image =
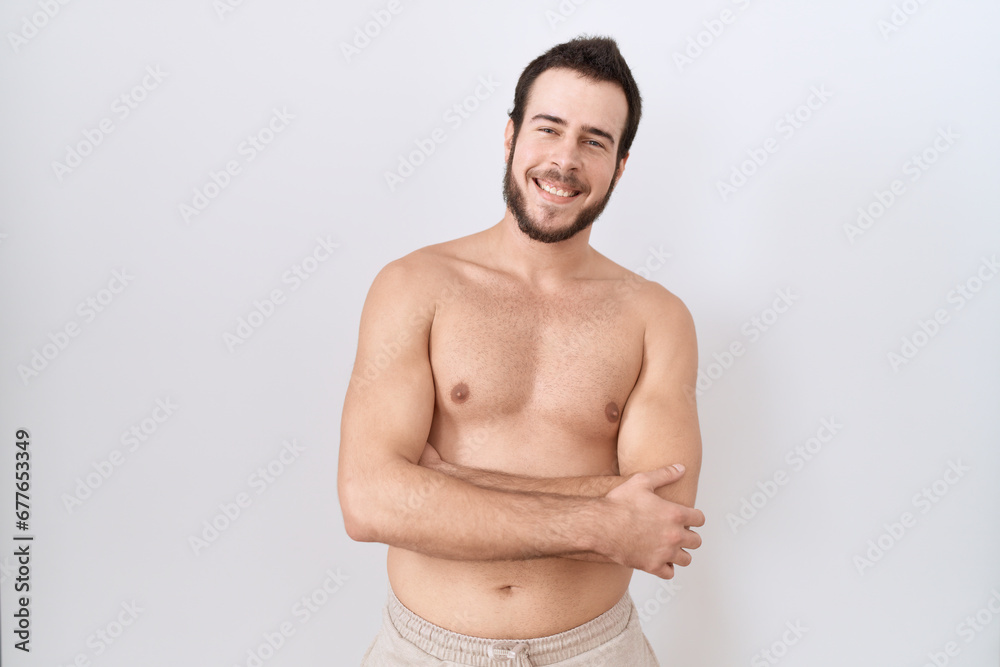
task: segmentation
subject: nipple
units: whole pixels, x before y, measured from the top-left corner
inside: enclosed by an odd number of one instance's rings
[[[463,403],[469,398],[469,389],[467,383],[461,382],[453,387],[451,394],[452,400],[457,403]]]
[[[613,423],[618,421],[620,414],[619,408],[615,402],[608,402],[605,408],[605,414],[608,421]]]

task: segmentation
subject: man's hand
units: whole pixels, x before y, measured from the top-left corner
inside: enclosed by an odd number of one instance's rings
[[[674,574],[674,565],[688,566],[692,559],[685,549],[695,549],[702,545],[702,538],[689,527],[704,525],[705,515],[699,510],[665,500],[655,493],[656,489],[679,480],[684,474],[683,466],[671,466],[633,474],[627,481],[608,493],[604,500],[608,503],[613,519],[609,525],[610,529],[602,545],[596,550],[618,563],[645,571],[665,579],[671,579]]]

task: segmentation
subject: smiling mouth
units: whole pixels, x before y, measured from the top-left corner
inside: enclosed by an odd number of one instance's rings
[[[551,195],[566,199],[570,199],[580,194],[581,191],[577,190],[559,188],[559,187],[535,178],[533,180],[538,187]]]

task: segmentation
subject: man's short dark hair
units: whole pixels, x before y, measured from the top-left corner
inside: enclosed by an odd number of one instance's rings
[[[568,42],[557,45],[536,58],[524,69],[515,88],[514,105],[509,115],[515,126],[515,138],[520,129],[530,92],[536,78],[544,71],[554,68],[567,68],[595,81],[617,83],[623,89],[628,105],[628,111],[624,130],[619,143],[617,158],[619,162],[628,152],[635,136],[641,115],[641,96],[633,76],[614,39],[607,37],[594,37],[580,36]]]

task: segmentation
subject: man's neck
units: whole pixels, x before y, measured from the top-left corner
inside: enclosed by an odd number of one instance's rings
[[[541,288],[556,287],[574,278],[582,276],[593,257],[593,249],[589,246],[590,228],[585,229],[569,239],[555,243],[545,243],[532,239],[520,229],[516,220],[508,209],[502,220],[489,230],[491,250],[494,259],[505,269],[531,285]]]

